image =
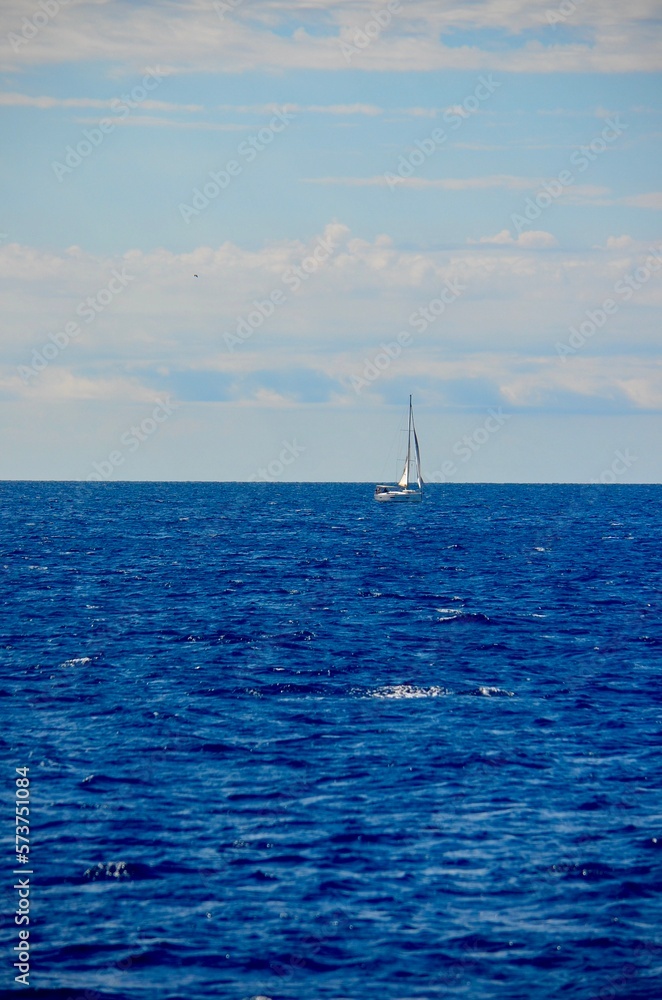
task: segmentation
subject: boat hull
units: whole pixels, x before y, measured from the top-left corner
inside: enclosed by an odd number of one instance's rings
[[[375,492],[374,499],[378,502],[421,502],[422,498],[422,490],[387,490],[389,491]]]

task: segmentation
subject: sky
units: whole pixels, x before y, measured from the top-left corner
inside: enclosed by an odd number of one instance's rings
[[[341,0],[4,0],[0,10],[0,112],[2,123],[0,242],[0,478],[79,480],[391,481],[398,471],[398,432],[413,394],[425,477],[429,482],[662,482],[662,175],[661,11],[657,0],[473,0]]]

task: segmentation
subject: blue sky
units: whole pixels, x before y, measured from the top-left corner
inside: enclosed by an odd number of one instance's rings
[[[283,0],[136,2],[8,0],[0,15],[0,113],[3,118],[0,266],[3,324],[0,363],[0,411],[4,432],[0,476],[8,478],[380,479],[409,393],[414,393],[426,475],[444,481],[660,481],[662,238],[660,19],[654,1],[551,4],[489,0],[458,6],[445,0],[377,3]],[[292,462],[278,457],[297,438]]]

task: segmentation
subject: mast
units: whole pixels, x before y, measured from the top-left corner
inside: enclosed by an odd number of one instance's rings
[[[409,400],[408,429],[407,461],[406,467],[407,473],[407,483],[409,483],[409,479],[411,455],[411,434],[413,417],[412,408],[412,396],[410,393]]]
[[[411,452],[411,438],[412,416],[412,397],[410,394],[409,401],[408,428],[407,454],[403,473],[398,485],[403,488],[408,488],[409,484],[409,476]]]

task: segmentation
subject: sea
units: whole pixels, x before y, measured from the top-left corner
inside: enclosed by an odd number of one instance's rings
[[[5,482],[0,485],[1,612],[0,733],[3,799],[0,997],[30,996],[69,1000],[247,1000],[414,1000],[455,997],[471,1000],[651,1000],[662,997],[662,685],[662,485],[430,485],[421,505],[376,504],[370,484]]]

